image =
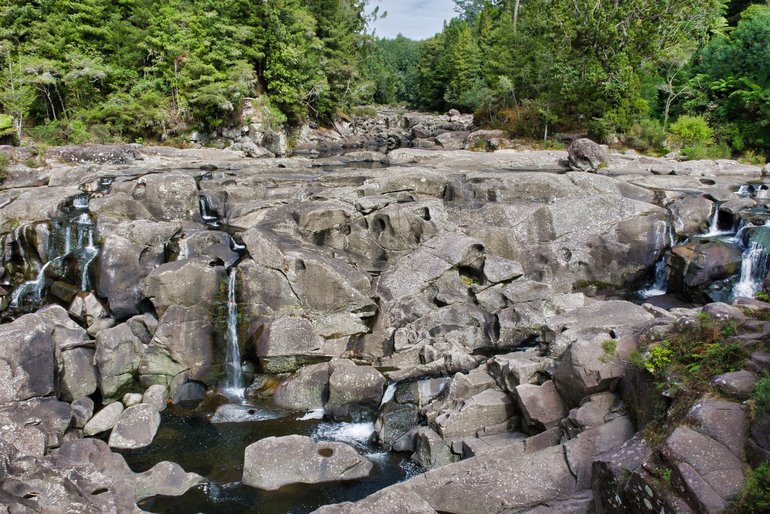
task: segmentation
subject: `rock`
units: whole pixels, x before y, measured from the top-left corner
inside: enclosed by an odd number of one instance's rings
[[[267,131],[262,143],[267,150],[277,156],[285,157],[288,151],[288,146],[286,134],[283,131],[279,132]]]
[[[380,404],[384,392],[385,380],[381,373],[369,366],[358,366],[350,360],[340,359],[331,361],[329,367],[330,371],[329,384],[329,398],[325,406],[326,413],[336,418],[356,417],[359,410],[370,411],[375,411]]]
[[[60,147],[49,151],[49,155],[64,162],[80,164],[86,163],[103,164],[129,164],[141,158],[139,147],[135,145],[76,145]]]
[[[125,407],[131,407],[142,403],[143,395],[138,393],[126,393],[121,400]]]
[[[273,396],[275,402],[279,407],[296,410],[310,410],[323,408],[329,397],[329,363],[320,363],[301,367],[296,374],[279,384],[275,389]]]
[[[463,131],[454,132],[453,130],[449,132],[443,132],[435,137],[436,142],[445,150],[461,150],[465,148],[465,142],[470,133]]]
[[[94,354],[94,350],[87,348],[73,348],[73,349],[61,352],[59,360],[59,397],[65,401],[72,401],[78,398],[89,395],[96,391],[98,384],[97,370],[93,364]]]
[[[546,357],[541,357],[537,349],[521,351],[496,356],[487,361],[487,368],[490,375],[494,377],[498,385],[512,395],[519,384],[541,384],[553,364],[552,360]]]
[[[380,442],[391,447],[400,439],[411,430],[418,425],[420,420],[419,409],[414,403],[399,403],[392,401],[384,404],[379,410],[375,423],[375,428]]]
[[[562,425],[566,433],[570,438],[574,438],[580,433],[608,422],[620,416],[625,414],[624,405],[613,393],[605,392],[595,394],[585,398],[579,407],[571,410],[565,423]]]
[[[117,401],[106,406],[94,415],[86,424],[83,430],[84,436],[88,437],[96,435],[113,429],[124,409],[123,404]]]
[[[688,195],[673,201],[668,207],[673,216],[674,221],[673,225],[675,233],[680,239],[702,232],[708,225],[713,209],[713,202],[702,196],[692,196]]]
[[[176,405],[201,402],[204,398],[206,393],[206,387],[202,384],[198,382],[186,382],[175,389],[172,399],[172,403]]]
[[[484,274],[486,279],[491,283],[496,283],[505,282],[519,278],[524,274],[522,266],[517,262],[491,255],[487,255],[484,264]]]
[[[713,317],[719,319],[732,319],[740,321],[746,320],[747,317],[740,308],[720,302],[715,303],[711,303],[704,306],[702,312],[707,313]]]
[[[148,446],[152,443],[161,421],[159,411],[154,406],[142,403],[125,409],[120,416],[111,432],[108,444],[111,448],[126,449],[136,449]]]
[[[84,428],[88,421],[92,418],[94,410],[94,402],[88,397],[83,397],[72,402],[73,421],[75,428]]]
[[[754,373],[744,370],[739,371],[724,373],[713,378],[711,382],[721,392],[726,395],[742,400],[748,399],[751,394],[758,379]]]
[[[692,428],[722,444],[730,450],[738,458],[742,457],[747,440],[748,422],[746,409],[738,403],[720,400],[703,399],[697,402],[688,414],[686,420]]]
[[[105,306],[101,303],[94,293],[88,292],[81,292],[76,295],[69,308],[69,313],[78,319],[82,320],[89,327],[98,320],[109,317],[109,312]]]
[[[233,143],[227,150],[238,152],[243,152],[245,157],[254,158],[275,157],[275,154],[268,150],[259,146],[252,142],[249,141],[245,142]]]
[[[374,493],[355,503],[348,502],[332,505],[323,506],[316,510],[313,514],[369,514],[375,512],[379,514],[437,514],[430,504],[414,492],[410,491],[391,489],[385,489]]]
[[[456,461],[456,458],[440,436],[429,427],[420,427],[416,433],[415,446],[415,451],[411,457],[411,459],[417,462],[425,469],[434,469]]]
[[[516,400],[523,417],[522,422],[525,431],[532,434],[538,433],[558,425],[561,420],[567,416],[568,412],[552,381],[548,380],[540,386],[529,384],[523,384],[516,387]]]
[[[742,258],[742,251],[734,246],[720,241],[708,241],[696,240],[673,248],[668,259],[668,265],[671,269],[669,288],[670,292],[684,292],[690,299],[709,301],[707,289],[710,284],[719,280],[730,277],[740,271]]]
[[[131,192],[134,199],[142,202],[155,220],[163,221],[184,220],[200,220],[199,196],[197,186],[193,177],[189,175],[180,173],[164,173],[162,174],[147,175],[137,180]]]
[[[202,299],[212,299],[217,298],[224,271],[223,267],[211,267],[206,259],[191,259],[164,264],[154,269],[147,277],[145,281],[144,295],[152,301],[160,319],[164,315],[167,309],[171,306],[191,307],[201,303]]]
[[[574,171],[580,171],[595,172],[603,166],[607,166],[610,161],[609,155],[606,148],[586,138],[582,138],[573,141],[568,147],[569,162],[570,168]]]
[[[105,399],[119,399],[132,385],[134,376],[138,369],[144,349],[141,341],[133,334],[128,325],[122,324],[114,328],[101,331],[97,335],[95,343],[96,348],[95,362],[100,374],[99,387]]]
[[[435,423],[439,434],[445,439],[473,435],[487,427],[506,423],[515,413],[515,407],[513,401],[505,393],[489,389],[478,394],[465,401],[458,411],[451,411],[436,418]]]
[[[142,402],[154,406],[160,413],[167,407],[168,394],[167,389],[165,386],[158,384],[153,384],[143,393]]]
[[[283,317],[264,325],[256,338],[256,353],[265,372],[272,373],[291,372],[296,370],[303,365],[318,360],[326,360],[320,351],[324,342],[315,332],[311,323],[307,319],[296,317]]]
[[[343,443],[331,442],[316,442],[307,436],[292,435],[283,437],[270,437],[262,439],[248,446],[245,451],[242,483],[246,485],[266,490],[277,490],[285,485],[296,484],[312,484],[360,479],[369,476],[373,467],[372,463],[358,454],[355,449]]]
[[[17,401],[49,395],[54,392],[54,372],[55,368],[54,343],[51,332],[43,317],[35,314],[29,314],[20,317],[14,321],[0,326],[0,339],[3,348],[0,360],[0,401]]]
[[[708,437],[688,428],[678,427],[667,439],[661,451],[662,455],[673,468],[676,478],[685,490],[686,499],[695,510],[712,512],[723,510],[729,501],[740,491],[744,478],[742,462],[724,445]]]

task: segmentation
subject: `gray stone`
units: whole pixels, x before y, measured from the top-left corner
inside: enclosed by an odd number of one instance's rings
[[[98,384],[98,379],[97,370],[93,363],[94,357],[94,350],[87,348],[74,348],[64,351],[62,351],[59,358],[59,397],[65,401],[70,401],[92,394],[97,390]]]
[[[125,393],[122,398],[121,401],[126,408],[134,406],[142,403],[143,395],[138,393]]]
[[[93,292],[82,292],[76,295],[69,307],[69,313],[76,318],[82,320],[89,328],[98,320],[109,317],[109,311],[96,296]]]
[[[94,403],[92,399],[88,397],[83,397],[72,402],[73,420],[75,428],[84,428],[88,421],[92,418],[94,410]]]
[[[134,376],[138,369],[144,351],[142,343],[132,332],[127,324],[122,324],[110,329],[103,330],[97,334],[96,341],[95,363],[99,371],[99,387],[105,399],[119,399],[133,383]]]
[[[719,391],[728,396],[736,398],[740,400],[747,400],[753,391],[758,378],[754,373],[744,370],[739,371],[724,373],[713,378],[711,382]]]
[[[160,318],[162,318],[168,308],[173,305],[185,307],[195,306],[206,299],[214,299],[219,295],[220,285],[224,272],[223,268],[210,266],[206,259],[191,259],[161,265],[152,271],[145,280],[144,295],[152,301]]]
[[[242,480],[245,485],[265,490],[276,490],[286,485],[295,484],[312,484],[360,479],[369,476],[373,467],[372,463],[358,454],[354,448],[343,443],[331,442],[315,442],[309,437],[298,435],[281,437],[270,437],[262,439],[248,446],[245,451],[243,476]]]
[[[51,394],[54,390],[54,372],[55,368],[54,345],[50,330],[42,317],[35,314],[27,314],[10,323],[0,326],[0,340],[3,346],[2,357],[0,357],[0,401],[17,401]]]
[[[527,433],[538,433],[558,425],[561,420],[567,416],[568,412],[564,403],[556,390],[554,382],[549,380],[540,386],[529,384],[522,384],[515,388],[517,404],[523,416],[522,425]]]
[[[698,401],[689,412],[686,419],[692,428],[722,444],[738,457],[742,457],[746,443],[748,428],[748,419],[745,407],[737,403],[720,400],[703,399]]]
[[[600,167],[608,165],[610,160],[609,153],[606,148],[586,138],[582,138],[574,141],[568,146],[569,163],[571,170],[578,171],[596,172]]]
[[[154,406],[147,404],[139,404],[134,406],[126,408],[122,413],[116,423],[110,435],[108,445],[113,448],[124,449],[136,449],[145,447],[150,445],[156,434],[161,421],[160,415],[158,411]]]
[[[517,262],[491,255],[488,255],[485,260],[484,267],[484,274],[487,280],[492,283],[506,282],[521,277],[524,273],[522,266]]]
[[[428,502],[412,491],[392,489],[385,489],[374,493],[355,503],[347,502],[338,504],[323,506],[316,510],[313,514],[369,514],[373,513],[382,514],[438,514]]]
[[[410,458],[419,463],[423,468],[428,469],[437,468],[456,461],[458,459],[452,453],[450,448],[438,434],[429,427],[420,427],[416,433],[415,446],[415,451]]]
[[[198,382],[185,382],[174,390],[172,398],[172,403],[175,405],[183,404],[189,402],[199,402],[204,399],[206,392],[206,387],[202,384]]]
[[[106,406],[95,414],[85,425],[83,431],[84,436],[88,437],[102,433],[113,429],[124,409],[123,404],[117,401]]]
[[[264,325],[257,339],[256,352],[265,371],[271,373],[289,372],[294,371],[313,357],[317,358],[324,355],[320,353],[323,343],[322,338],[316,334],[312,325],[307,319],[296,317],[283,317]]]
[[[142,398],[142,402],[152,405],[160,412],[164,410],[167,406],[168,394],[167,388],[164,386],[159,384],[155,384],[146,389]]]
[[[439,434],[446,439],[474,435],[488,426],[506,423],[516,413],[515,405],[509,396],[502,392],[489,389],[478,394],[465,401],[457,411],[451,411],[437,417],[435,423]]]
[[[386,402],[379,410],[375,422],[375,428],[380,442],[391,447],[400,439],[411,430],[419,424],[419,409],[414,403],[398,403],[394,401]]]
[[[320,363],[302,367],[291,377],[281,382],[275,389],[273,397],[276,404],[280,407],[297,410],[303,410],[322,409],[329,397],[329,363]]]
[[[368,366],[358,366],[350,360],[342,359],[334,359],[329,366],[330,371],[329,384],[329,398],[325,406],[326,413],[337,418],[343,418],[353,415],[359,409],[375,411],[380,403],[384,392],[385,378],[375,368]]]

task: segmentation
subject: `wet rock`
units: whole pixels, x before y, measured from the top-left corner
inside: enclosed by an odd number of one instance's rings
[[[751,394],[758,379],[754,373],[744,370],[739,371],[726,373],[717,376],[712,379],[712,384],[724,394],[728,396],[736,398],[740,400],[747,400]]]
[[[606,148],[586,138],[582,138],[574,141],[569,145],[567,150],[569,157],[568,157],[570,168],[575,171],[580,171],[595,172],[603,166],[607,166],[610,160],[608,152]]]
[[[670,290],[674,292],[680,291],[686,293],[691,299],[709,300],[708,294],[706,290],[711,283],[731,276],[739,272],[741,267],[742,251],[734,246],[720,241],[708,241],[696,240],[673,248],[668,260],[668,264],[671,269]]]
[[[138,393],[127,393],[122,397],[121,401],[126,408],[131,407],[142,403],[143,395]]]
[[[10,323],[0,326],[0,339],[3,349],[3,356],[0,360],[0,401],[17,401],[51,394],[54,390],[54,374],[55,370],[54,343],[50,330],[44,318],[36,314],[27,314]]]
[[[176,405],[192,403],[198,403],[204,399],[206,392],[206,387],[202,384],[198,382],[185,382],[174,390],[172,398],[172,403]]]
[[[382,406],[379,410],[375,423],[375,428],[380,442],[386,445],[392,446],[413,428],[419,424],[419,409],[414,403],[399,403],[391,401]]]
[[[540,386],[529,384],[523,384],[515,387],[515,397],[522,415],[522,425],[525,431],[532,434],[541,432],[558,425],[561,420],[567,416],[567,409],[557,391],[553,381],[548,380]]]
[[[103,433],[110,430],[114,427],[121,415],[124,409],[123,404],[117,401],[106,406],[94,415],[85,426],[82,433],[87,437]]]
[[[343,443],[329,442],[316,442],[307,436],[293,435],[278,438],[272,437],[262,439],[248,446],[245,451],[244,461],[243,484],[265,490],[276,490],[286,485],[295,484],[312,484],[360,479],[369,476],[373,467],[372,463],[358,454],[355,449]]]
[[[297,410],[303,410],[322,409],[329,397],[329,363],[320,363],[302,367],[293,376],[282,382],[276,387],[273,395],[275,403],[280,407]]]
[[[147,404],[139,404],[134,406],[126,408],[121,414],[112,431],[108,443],[111,448],[128,449],[136,449],[148,446],[152,443],[161,421],[160,415],[158,411],[154,406]]]
[[[168,395],[167,389],[165,386],[158,384],[153,384],[143,393],[142,402],[154,406],[159,412],[164,411],[167,405]]]
[[[329,366],[330,371],[329,384],[329,398],[324,408],[326,413],[336,418],[355,417],[360,410],[375,412],[381,401],[385,385],[385,378],[376,370],[369,366],[358,366],[350,360],[340,359],[331,362]]]

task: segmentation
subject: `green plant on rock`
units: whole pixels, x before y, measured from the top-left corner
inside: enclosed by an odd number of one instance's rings
[[[770,467],[763,463],[758,467],[752,470],[745,481],[740,495],[736,503],[731,506],[730,512],[739,513],[757,514],[770,512]]]
[[[762,417],[770,415],[770,377],[765,377],[758,381],[751,398],[756,417]]]
[[[770,302],[770,294],[766,291],[760,291],[755,294],[755,298],[758,300],[765,302]]]
[[[600,362],[607,363],[613,360],[617,355],[617,340],[613,339],[607,339],[602,342],[601,346],[604,353],[599,357]]]
[[[4,153],[0,153],[0,184],[7,178],[7,173],[10,162],[10,157]]]

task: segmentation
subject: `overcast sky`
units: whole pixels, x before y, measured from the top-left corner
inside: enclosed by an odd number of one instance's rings
[[[455,16],[454,9],[455,3],[451,0],[385,0],[370,2],[370,7],[379,6],[381,12],[387,10],[387,18],[379,19],[374,25],[378,37],[393,38],[400,33],[407,37],[414,39],[426,39],[441,31],[443,26],[443,22]]]

